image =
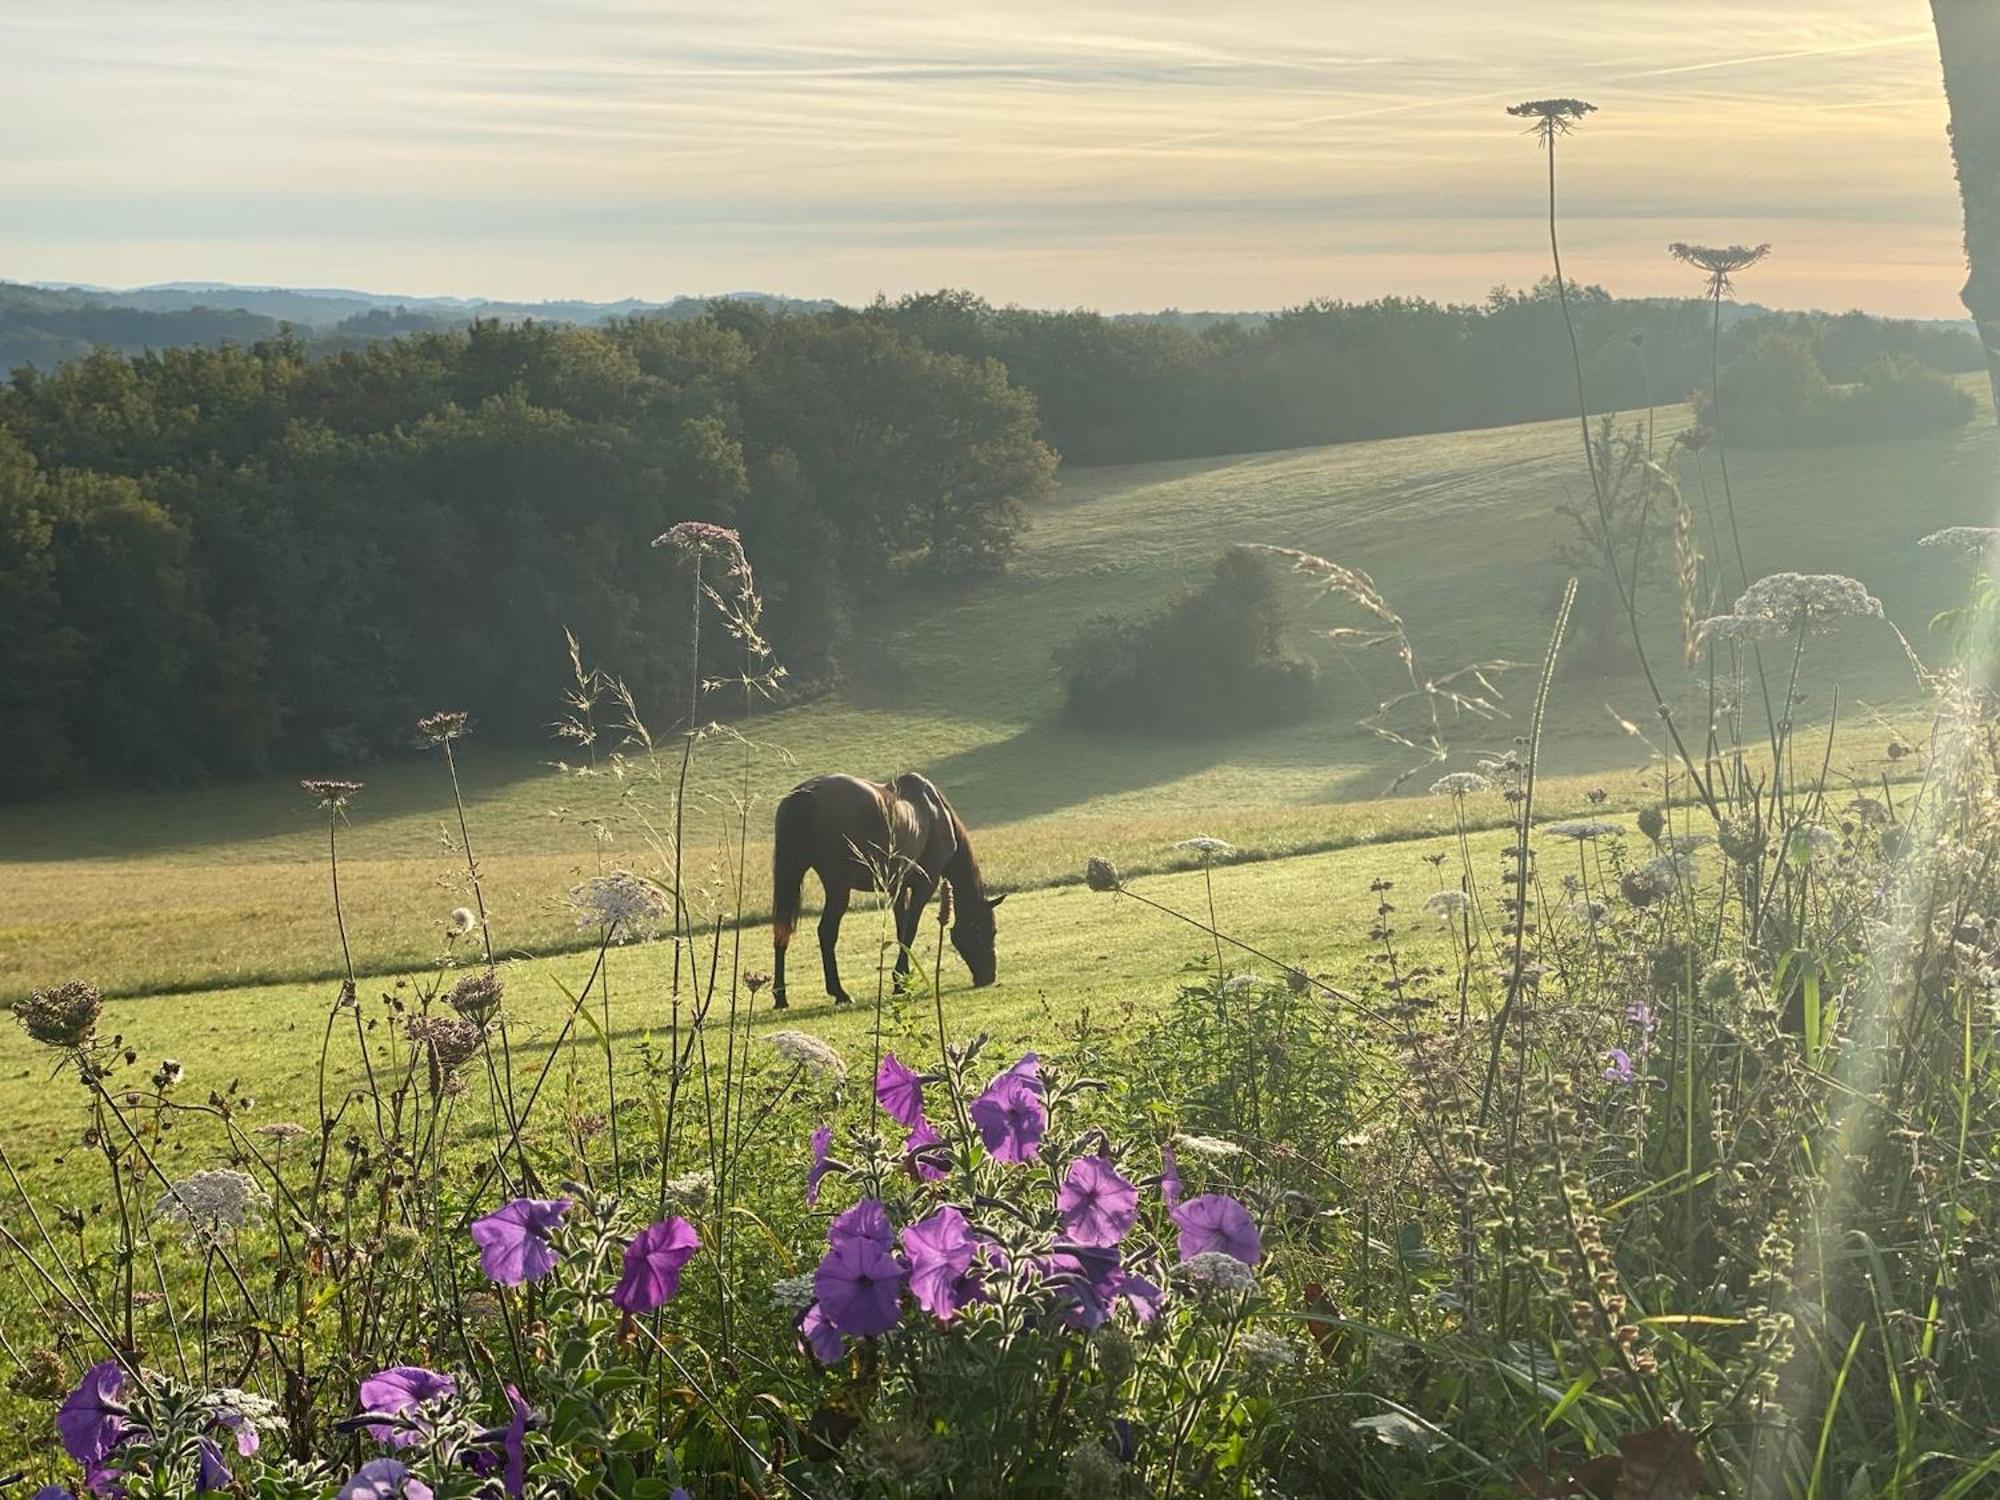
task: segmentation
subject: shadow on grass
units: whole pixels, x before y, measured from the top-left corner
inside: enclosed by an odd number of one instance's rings
[[[1011,737],[963,751],[921,768],[944,791],[972,825],[1008,823],[1073,807],[1102,797],[1135,791],[1207,770],[1232,758],[1233,742],[1225,736],[1186,739],[1157,736],[1097,733],[1042,721]]]

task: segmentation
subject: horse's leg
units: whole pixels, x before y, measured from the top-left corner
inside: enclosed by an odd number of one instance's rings
[[[791,927],[782,924],[774,927],[773,938],[774,959],[773,982],[773,1008],[779,1010],[788,1009],[786,981],[786,954],[791,935]]]
[[[898,949],[894,967],[894,988],[899,994],[905,990],[911,963],[911,953],[922,914],[929,902],[934,886],[920,871],[912,871],[901,884],[896,905],[895,920]]]
[[[822,914],[818,927],[826,991],[838,1006],[850,1003],[850,998],[841,986],[837,965],[837,941],[842,919],[849,903],[850,891],[844,882],[834,882],[827,886]]]

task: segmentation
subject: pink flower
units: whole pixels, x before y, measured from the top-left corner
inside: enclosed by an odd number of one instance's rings
[[[672,1299],[678,1293],[682,1269],[701,1246],[695,1227],[677,1216],[645,1228],[630,1241],[623,1254],[623,1274],[611,1297],[612,1304],[632,1314],[650,1313]]]
[[[1137,1219],[1138,1189],[1101,1156],[1083,1157],[1072,1162],[1059,1191],[1057,1202],[1060,1220],[1069,1242],[1090,1247],[1114,1247],[1129,1234]]]
[[[1188,1200],[1171,1211],[1171,1217],[1179,1230],[1178,1247],[1181,1259],[1188,1260],[1201,1253],[1213,1251],[1224,1253],[1247,1264],[1256,1264],[1262,1257],[1261,1236],[1246,1208],[1236,1199],[1224,1195],[1206,1194]]]

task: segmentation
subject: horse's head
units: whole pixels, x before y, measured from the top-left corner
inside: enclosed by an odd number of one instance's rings
[[[993,984],[996,977],[996,923],[993,910],[1005,899],[1004,895],[988,899],[980,895],[970,894],[956,901],[951,934],[953,945],[970,970],[976,988]]]

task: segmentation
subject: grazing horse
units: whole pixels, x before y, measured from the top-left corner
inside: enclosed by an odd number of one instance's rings
[[[941,912],[952,921],[952,943],[971,971],[975,987],[993,983],[996,969],[994,910],[1005,896],[989,898],[964,824],[936,786],[919,774],[907,773],[884,785],[841,774],[818,776],[798,785],[776,807],[773,862],[774,1004],[786,1008],[785,953],[798,921],[802,880],[808,868],[818,875],[825,895],[818,928],[826,989],[837,1005],[850,1003],[838,974],[835,945],[851,892],[881,889],[892,897],[898,945],[895,973],[898,990],[905,983],[919,919],[933,895],[942,889]]]

